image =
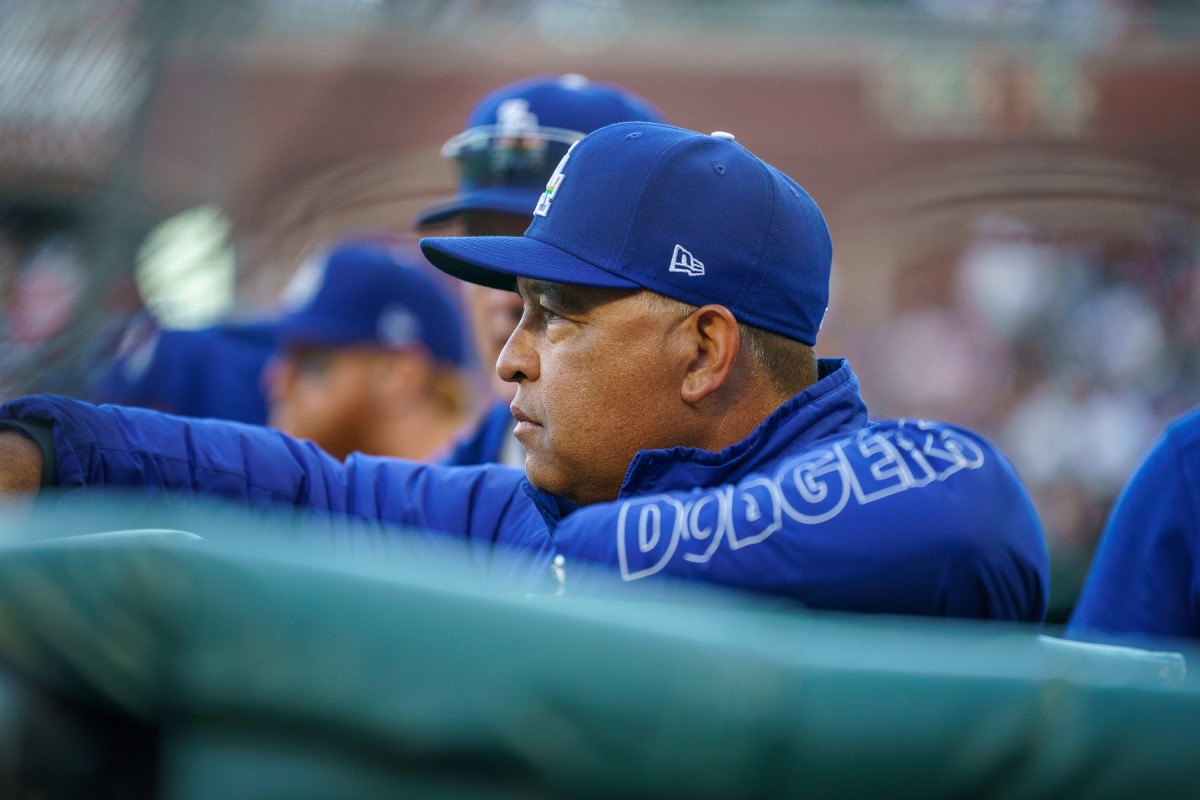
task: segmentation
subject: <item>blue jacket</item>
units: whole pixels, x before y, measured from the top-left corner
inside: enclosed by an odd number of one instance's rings
[[[267,420],[267,403],[261,387],[261,373],[275,349],[275,325],[269,322],[226,323],[198,329],[163,329],[148,315],[134,321],[128,328],[122,348],[91,394],[93,402],[138,406],[186,416],[207,417],[262,424]]]
[[[1041,621],[1048,601],[1048,561],[1040,524],[1029,497],[1009,464],[979,435],[951,425],[908,420],[869,423],[856,379],[845,361],[822,360],[822,379],[781,406],[745,439],[717,453],[678,447],[637,453],[616,501],[577,508],[528,484],[521,471],[498,466],[445,467],[355,455],[340,464],[313,446],[265,429],[217,421],[183,419],[130,408],[98,407],[62,398],[35,396],[0,406],[0,416],[52,423],[58,484],[69,490],[99,484],[218,494],[256,507],[279,502],[452,534],[489,550],[492,568],[523,587],[544,583],[553,556],[564,556],[570,594],[573,563],[594,561],[612,568],[603,572],[626,581],[648,582],[656,576],[675,576],[791,598],[816,608],[874,612]]]
[[[1156,638],[1200,638],[1200,433],[1200,408],[1172,423],[1136,471],[1115,504],[1080,597],[1067,627],[1070,638],[1105,641]]]

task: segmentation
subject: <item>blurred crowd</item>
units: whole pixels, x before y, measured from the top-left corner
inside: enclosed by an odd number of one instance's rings
[[[1165,424],[1193,406],[1200,395],[1200,373],[1196,356],[1200,342],[1200,229],[1183,212],[1163,211],[1141,242],[1106,245],[1098,241],[1056,241],[1016,219],[990,214],[976,220],[973,240],[950,266],[918,265],[921,298],[869,329],[847,332],[848,353],[863,379],[864,392],[875,416],[933,416],[976,428],[1000,445],[1029,487],[1045,526],[1055,572],[1052,618],[1069,612],[1114,499]]]
[[[22,218],[1,221],[8,224],[0,225],[0,394],[8,397],[27,390],[33,381],[43,391],[65,391],[79,388],[83,379],[71,355],[76,348],[72,327],[84,301],[86,286],[85,266],[78,240],[61,231],[45,236],[31,235]],[[124,314],[115,307],[106,307],[105,315],[110,317],[110,331],[123,325]],[[137,303],[136,291],[130,299]]]

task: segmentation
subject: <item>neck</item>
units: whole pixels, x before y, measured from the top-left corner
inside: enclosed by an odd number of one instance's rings
[[[703,448],[716,452],[746,438],[754,429],[791,398],[782,396],[765,381],[753,375],[743,375],[732,380],[718,392],[706,399],[702,412],[708,419],[707,443]]]

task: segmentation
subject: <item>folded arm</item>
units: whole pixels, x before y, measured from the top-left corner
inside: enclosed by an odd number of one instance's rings
[[[56,396],[28,396],[0,406],[0,426],[18,424],[27,433],[40,431],[53,465],[47,484],[68,495],[113,487],[146,495],[217,497],[250,508],[287,507],[430,531],[468,540],[492,570],[519,573],[551,558],[552,541],[540,516],[521,488],[522,471],[496,466],[449,468],[392,459],[354,455],[341,463],[313,445],[265,428],[226,421],[178,417],[144,409],[96,405]],[[36,492],[42,477],[42,452],[33,439],[10,429],[1,433],[0,490],[16,493]]]

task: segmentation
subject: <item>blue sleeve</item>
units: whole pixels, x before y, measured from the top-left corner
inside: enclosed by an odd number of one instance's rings
[[[1136,471],[1114,506],[1077,605],[1067,626],[1069,638],[1100,641],[1114,641],[1142,637],[1171,638],[1200,638],[1200,621],[1197,617],[1197,548],[1200,518],[1200,411],[1178,421],[1161,437]]]
[[[664,574],[792,598],[814,608],[884,613],[1043,621],[1048,599],[1048,560],[1042,530],[1031,500],[1010,465],[985,440],[966,430],[936,423],[900,421],[875,425],[853,435],[819,442],[782,461],[773,472],[753,475],[717,488],[639,497],[582,509],[562,521],[554,536],[565,557],[614,565],[626,582]]]
[[[542,518],[521,488],[523,472],[503,467],[437,467],[399,460],[352,455],[342,464],[308,442],[299,441],[269,429],[233,422],[184,418],[131,407],[98,406],[62,397],[30,396],[0,406],[0,417],[51,425],[58,489],[78,494],[94,487],[125,487],[152,494],[215,496],[256,509],[280,505],[454,535],[496,554],[495,572],[519,571],[521,561],[535,571],[550,562],[553,544]]]

